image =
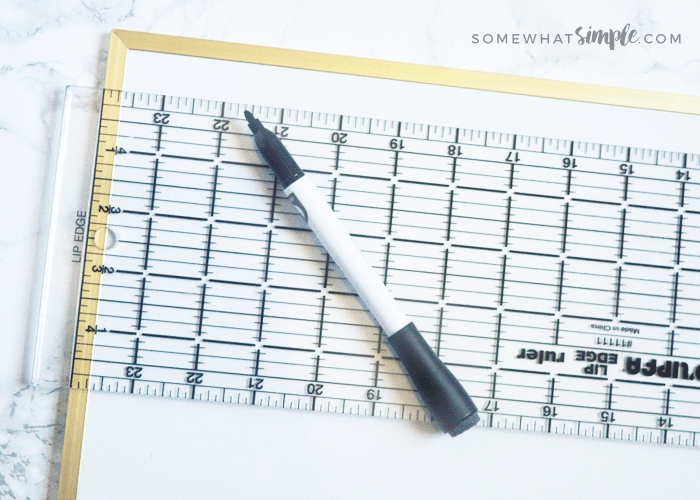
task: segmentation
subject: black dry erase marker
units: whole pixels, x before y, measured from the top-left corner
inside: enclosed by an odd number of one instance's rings
[[[353,287],[387,336],[390,343],[423,400],[444,431],[455,436],[475,425],[479,420],[476,406],[460,383],[432,350],[414,325],[399,308],[395,300],[367,262],[333,211],[313,184],[300,168],[275,134],[268,130],[246,110],[245,115],[259,151],[273,171],[284,188],[284,192]]]

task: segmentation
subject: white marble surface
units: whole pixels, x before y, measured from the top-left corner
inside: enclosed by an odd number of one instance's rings
[[[696,28],[700,5],[693,1],[518,1],[434,1],[358,2],[300,1],[84,0],[42,1],[0,0],[0,277],[0,498],[25,499],[55,498],[66,392],[55,387],[26,387],[27,342],[34,326],[42,240],[46,237],[45,175],[50,164],[61,112],[60,99],[66,85],[98,86],[103,82],[110,29],[117,28],[477,70],[692,95],[700,95],[700,38]],[[472,44],[472,34],[534,33],[554,35],[572,33],[578,26],[620,30],[628,23],[641,34],[681,34],[681,44],[639,44],[611,49],[596,45],[558,44],[518,45]]]

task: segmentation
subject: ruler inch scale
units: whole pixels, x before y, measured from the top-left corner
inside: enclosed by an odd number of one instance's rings
[[[247,105],[105,90],[71,387],[97,390],[419,420],[430,420],[364,307],[283,196],[270,170],[259,160],[242,114],[246,108],[278,134],[348,227],[355,241],[439,355],[471,393],[484,415],[482,426],[695,446],[700,428],[700,315],[696,312],[700,294],[700,156],[693,155]]]

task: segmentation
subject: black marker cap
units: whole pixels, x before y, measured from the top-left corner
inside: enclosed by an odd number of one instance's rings
[[[247,109],[244,114],[255,141],[258,150],[268,164],[272,169],[284,188],[286,188],[300,178],[304,176],[304,173],[275,134],[264,127],[260,121],[253,116]]]
[[[395,334],[388,336],[388,340],[404,366],[415,387],[426,405],[439,424],[443,431],[455,437],[473,426],[480,420],[478,415],[476,406],[461,384],[437,356],[424,339],[412,321]]]

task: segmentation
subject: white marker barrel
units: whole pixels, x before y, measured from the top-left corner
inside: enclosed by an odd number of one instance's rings
[[[398,356],[421,397],[444,431],[455,436],[475,425],[479,420],[477,408],[460,383],[429,346],[416,327],[402,312],[382,282],[356,246],[338,218],[309,178],[303,172],[278,138],[261,124],[249,111],[244,111],[257,147],[274,172],[295,207],[331,257],[346,277],[386,334],[394,351]]]
[[[391,336],[406,326],[409,321],[376,273],[356,246],[338,218],[308,176],[302,176],[283,191],[290,199],[328,253],[350,283],[386,334]]]

